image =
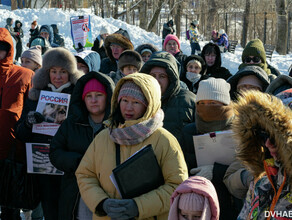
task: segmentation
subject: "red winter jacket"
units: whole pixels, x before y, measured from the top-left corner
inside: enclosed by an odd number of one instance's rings
[[[31,80],[34,72],[30,70],[13,64],[13,58],[14,50],[12,38],[8,30],[4,28],[0,28],[0,41],[6,42],[10,44],[10,50],[7,55],[4,59],[0,60],[0,160],[6,158],[8,155],[9,150],[15,138],[14,131],[14,126],[17,121],[20,117],[23,108],[24,102],[28,94],[28,92],[31,87]],[[24,158],[25,154],[24,147],[21,143],[17,142],[17,158]]]

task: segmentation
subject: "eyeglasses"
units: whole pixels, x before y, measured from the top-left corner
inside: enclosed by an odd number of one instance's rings
[[[267,132],[261,129],[257,128],[256,128],[252,131],[254,131],[254,134],[259,141],[261,145],[262,144],[264,147],[267,140],[268,139],[270,140],[271,144],[273,144],[274,146],[275,142],[274,139],[269,136],[271,135]]]
[[[254,56],[256,57],[247,57],[244,59],[244,63],[250,63],[252,61],[255,63],[259,63],[261,61],[260,57]]]

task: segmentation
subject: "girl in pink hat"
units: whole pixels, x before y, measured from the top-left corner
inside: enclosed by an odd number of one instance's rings
[[[192,176],[179,185],[175,191],[172,195],[171,200],[171,205],[168,220],[193,220],[197,219],[204,220],[215,220],[219,219],[219,204],[216,191],[212,183],[207,179],[203,177],[197,176]]]

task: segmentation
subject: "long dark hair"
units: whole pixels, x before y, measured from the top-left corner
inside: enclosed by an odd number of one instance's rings
[[[111,131],[114,127],[118,127],[120,125],[118,124],[123,124],[125,121],[123,117],[122,118],[122,114],[120,108],[120,103],[118,103],[118,105],[115,109],[111,114],[109,117],[109,118],[111,122],[110,121],[110,125],[109,127]]]

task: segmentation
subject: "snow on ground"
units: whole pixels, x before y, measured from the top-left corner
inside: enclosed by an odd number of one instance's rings
[[[75,16],[90,14],[91,16],[92,35],[94,39],[99,33],[100,28],[104,25],[108,26],[112,33],[116,31],[120,28],[126,29],[130,35],[131,40],[135,48],[139,45],[145,43],[152,43],[160,49],[162,40],[161,37],[152,32],[148,32],[138,27],[139,26],[130,25],[122,21],[111,18],[106,18],[104,19],[91,13],[91,9],[81,9],[77,11],[70,10],[64,11],[63,10],[54,8],[50,9],[45,8],[41,9],[25,9],[10,11],[9,7],[0,5],[0,27],[5,27],[6,23],[6,18],[10,17],[16,20],[20,20],[23,24],[24,37],[23,40],[24,50],[28,48],[24,45],[28,42],[30,25],[33,20],[37,20],[40,26],[44,24],[58,24],[60,34],[64,36],[65,40],[65,46],[74,52],[71,36],[70,17]],[[232,74],[236,73],[241,62],[242,47],[238,45],[236,49],[235,54],[227,53],[222,54],[222,65],[230,70]],[[269,63],[276,68],[283,74],[288,74],[288,70],[292,62],[292,53],[285,55],[280,55],[276,52],[274,52],[272,59]],[[181,49],[185,54],[190,55],[191,51],[189,42],[184,39],[181,39]],[[202,48],[207,42],[199,42]]]

